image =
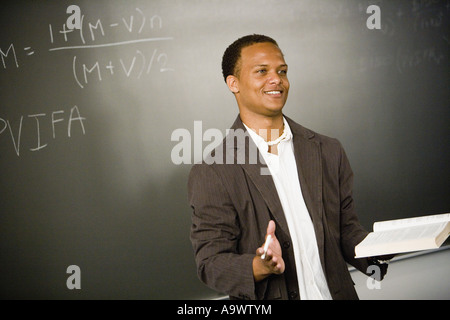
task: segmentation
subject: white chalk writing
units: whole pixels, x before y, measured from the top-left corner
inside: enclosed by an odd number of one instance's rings
[[[0,135],[9,133],[15,153],[20,157],[21,147],[21,138],[23,130],[27,130],[29,134],[34,135],[30,132],[34,132],[36,144],[32,146],[29,146],[28,150],[33,152],[41,150],[48,146],[48,141],[44,143],[42,140],[42,126],[51,128],[53,139],[66,135],[69,139],[74,133],[84,135],[86,134],[85,122],[86,118],[81,115],[79,107],[75,105],[68,112],[68,117],[64,118],[65,110],[58,110],[54,111],[49,115],[45,113],[35,113],[25,116],[21,115],[18,120],[14,121],[0,117]],[[60,130],[57,135],[58,127],[64,124],[56,125],[59,123],[66,123],[65,127],[67,134],[61,134]],[[27,121],[27,119],[33,119],[36,121]],[[78,130],[73,127],[76,123]],[[30,130],[26,129],[30,126]],[[33,126],[36,129],[32,129]]]

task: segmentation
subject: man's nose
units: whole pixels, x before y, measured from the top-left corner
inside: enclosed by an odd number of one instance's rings
[[[282,80],[280,76],[277,72],[272,72],[270,75],[269,79],[269,83],[272,84],[281,84]]]

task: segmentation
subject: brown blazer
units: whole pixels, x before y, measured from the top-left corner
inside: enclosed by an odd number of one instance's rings
[[[235,136],[228,135],[223,142],[211,155],[209,159],[193,166],[190,173],[188,183],[188,199],[193,210],[192,215],[191,240],[195,255],[199,278],[208,286],[233,298],[244,299],[300,299],[292,245],[287,224],[275,186],[271,176],[261,174],[261,168],[266,167],[260,155],[258,163],[252,164],[249,160],[249,151],[256,147],[238,116],[232,127],[237,132],[245,133],[247,137],[244,142]],[[368,259],[354,259],[354,248],[367,234],[358,221],[354,208],[352,193],[353,174],[343,148],[337,140],[316,133],[298,124],[286,117],[293,134],[294,150],[302,192],[314,226],[321,261],[333,299],[358,299],[346,262],[365,273],[368,266]],[[276,223],[276,235],[281,244],[286,268],[283,274],[270,276],[258,283],[253,282],[252,262],[257,248],[263,244],[268,223],[272,218]],[[233,164],[226,164],[227,154],[229,160],[234,158]],[[245,151],[245,161],[238,157]],[[224,161],[217,161],[221,156]],[[217,163],[210,164],[212,159]]]

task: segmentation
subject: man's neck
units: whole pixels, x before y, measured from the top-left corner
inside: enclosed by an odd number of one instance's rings
[[[258,115],[247,115],[241,113],[241,119],[245,125],[254,131],[263,138],[267,141],[272,141],[276,139],[283,133],[284,127],[283,117],[282,113],[273,117],[264,116]]]

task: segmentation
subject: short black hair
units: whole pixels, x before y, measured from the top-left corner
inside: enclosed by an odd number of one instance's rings
[[[237,65],[240,58],[242,49],[248,46],[258,43],[272,43],[278,47],[277,42],[273,39],[264,35],[254,34],[241,37],[231,44],[225,51],[222,60],[222,71],[225,82],[229,75],[233,75],[238,76],[239,72]]]

